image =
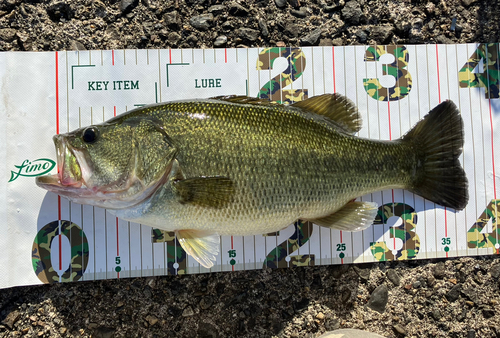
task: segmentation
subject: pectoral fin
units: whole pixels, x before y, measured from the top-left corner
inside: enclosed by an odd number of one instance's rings
[[[355,202],[351,202],[347,204],[341,209],[330,215],[316,219],[310,219],[308,220],[320,226],[345,231],[359,231],[367,228],[372,225],[378,211],[378,204],[373,202],[361,202],[357,201]]]
[[[216,257],[219,253],[220,241],[220,236],[212,232],[200,230],[176,230],[177,237],[182,248],[192,257],[203,266],[206,268],[211,268],[214,264]]]
[[[188,203],[200,206],[207,207],[220,208],[225,206],[232,200],[234,192],[234,183],[231,179],[224,177],[198,177],[196,178],[188,178],[174,181],[173,186],[182,204]]]

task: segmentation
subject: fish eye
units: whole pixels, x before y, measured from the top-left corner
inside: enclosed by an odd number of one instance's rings
[[[82,134],[82,138],[85,143],[90,144],[95,143],[98,138],[98,130],[97,128],[92,126],[85,129]]]

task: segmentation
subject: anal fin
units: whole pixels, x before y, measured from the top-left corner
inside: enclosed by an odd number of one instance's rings
[[[220,236],[217,234],[212,232],[201,230],[176,230],[177,237],[182,248],[199,263],[206,268],[211,268],[214,264],[216,257],[219,253],[220,241]]]
[[[329,228],[345,231],[359,231],[367,228],[372,225],[378,211],[378,204],[373,202],[365,202],[355,201],[347,204],[342,208],[334,213],[317,219],[307,219],[310,221],[318,225]]]

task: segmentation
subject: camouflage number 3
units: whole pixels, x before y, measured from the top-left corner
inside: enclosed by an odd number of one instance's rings
[[[388,219],[393,216],[400,216],[403,222],[400,226],[390,228],[390,238],[400,238],[403,242],[403,247],[394,254],[387,246],[385,241],[371,243],[371,251],[375,258],[380,261],[393,260],[398,260],[415,259],[420,249],[420,242],[419,237],[416,233],[415,230],[417,222],[417,214],[411,206],[401,203],[388,203],[380,207],[376,218],[373,224],[386,224]]]
[[[53,240],[60,234],[59,226],[59,222],[62,235],[68,238],[71,248],[71,260],[70,265],[61,277],[61,282],[78,281],[83,275],[87,266],[89,258],[89,250],[87,238],[83,230],[77,225],[69,221],[61,220],[61,221],[54,221],[44,226],[36,235],[32,248],[32,262],[35,273],[42,283],[55,283],[59,282],[59,276],[52,266],[51,257],[51,248]]]
[[[390,75],[394,77],[396,81],[395,86],[386,88],[382,86],[378,78],[373,78],[363,79],[364,88],[370,97],[380,101],[397,101],[407,96],[412,88],[412,79],[411,75],[406,68],[408,66],[409,58],[409,54],[405,46],[393,45],[391,46],[372,46],[368,47],[365,54],[364,61],[369,62],[379,61],[380,57],[384,54],[390,54],[394,56],[395,60],[390,64],[386,64],[382,65],[382,75]]]
[[[257,62],[256,70],[271,70],[276,59],[282,57],[286,59],[288,63],[288,67],[278,75],[273,78],[262,87],[259,92],[258,97],[264,99],[268,99],[275,102],[285,104],[289,104],[307,99],[308,93],[308,89],[292,89],[284,90],[285,87],[291,84],[301,76],[306,66],[306,59],[303,52],[300,48],[282,47],[277,47],[273,48],[267,48],[260,52]]]

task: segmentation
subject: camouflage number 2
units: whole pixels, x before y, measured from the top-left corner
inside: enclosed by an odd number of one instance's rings
[[[264,99],[268,99],[275,102],[285,104],[289,104],[307,99],[308,93],[308,89],[282,89],[294,82],[302,75],[306,65],[306,58],[300,48],[282,47],[275,47],[273,48],[267,48],[260,52],[257,62],[256,70],[271,70],[276,59],[282,57],[286,59],[288,63],[288,67],[279,74],[273,78],[262,87],[259,92],[258,97]]]
[[[315,262],[315,256],[312,254],[307,254],[290,256],[288,255],[298,250],[302,246],[310,239],[313,229],[313,223],[300,220],[294,223],[295,232],[287,239],[269,252],[263,264],[263,268],[285,268],[289,266],[313,266]],[[266,236],[276,236],[280,233],[270,233]],[[285,259],[289,256],[289,262]]]
[[[35,273],[42,283],[59,283],[59,275],[52,266],[51,257],[51,248],[53,243],[53,239],[57,237],[60,233],[70,240],[71,254],[71,261],[69,267],[64,272],[61,277],[61,282],[78,281],[83,275],[87,266],[89,258],[89,248],[87,238],[83,230],[77,224],[64,220],[59,221],[54,221],[44,226],[37,234],[34,240],[32,248],[32,262]]]
[[[386,64],[382,65],[382,75],[389,75],[394,77],[396,81],[395,85],[387,88],[382,86],[378,78],[371,78],[363,79],[364,88],[368,95],[373,98],[380,101],[397,101],[407,96],[411,90],[412,86],[412,79],[411,75],[406,68],[408,66],[409,58],[409,54],[405,46],[393,45],[391,46],[371,46],[367,48],[364,59],[365,62],[372,62],[379,61],[380,57],[385,54],[390,54],[394,56],[395,60],[390,64]]]

